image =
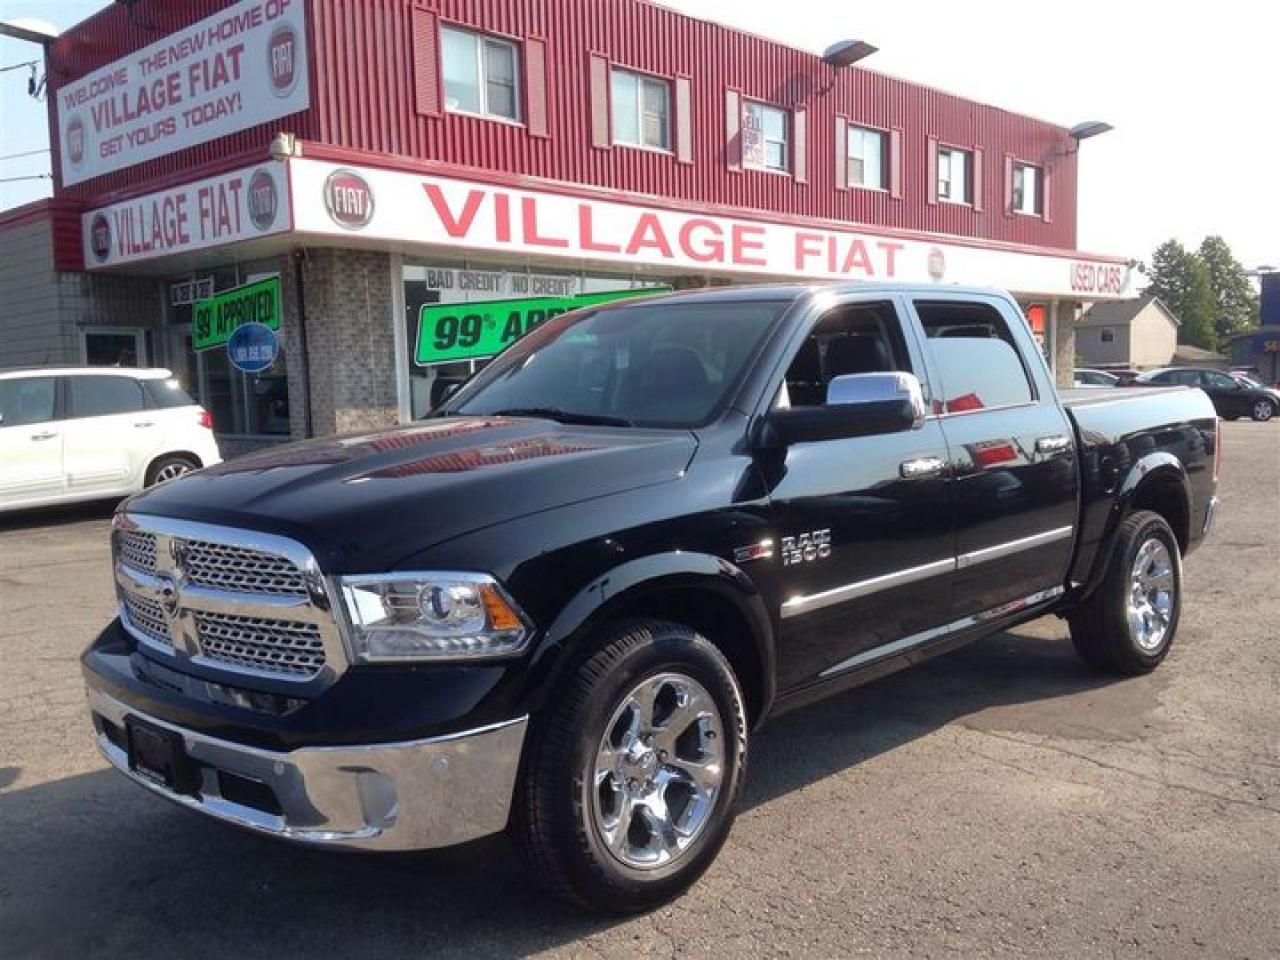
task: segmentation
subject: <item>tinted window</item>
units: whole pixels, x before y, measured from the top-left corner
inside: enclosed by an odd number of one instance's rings
[[[32,378],[0,380],[0,427],[8,427],[35,424],[51,421],[54,416],[56,390],[54,377],[36,377]]]
[[[189,394],[184,390],[176,379],[142,381],[144,390],[155,407],[167,409],[177,407],[194,406],[195,402]]]
[[[928,339],[927,346],[940,381],[934,404],[935,412],[955,413],[1027,403],[1033,400],[1031,384],[1008,326],[998,310],[987,303],[917,301],[915,305]]]
[[[144,402],[142,391],[137,381],[129,377],[113,376],[77,376],[69,379],[71,416],[76,418],[101,416],[137,412],[143,410]]]
[[[788,301],[672,302],[656,301],[594,311],[576,311],[546,323],[504,352],[478,375],[442,410],[461,414],[490,415],[509,410],[553,409],[579,415],[615,418],[641,425],[687,427],[707,422],[739,378],[747,362]]]
[[[779,406],[815,406],[825,404],[828,387],[832,379],[841,375],[901,370],[911,372],[896,312],[890,303],[862,303],[838,308],[824,316],[801,345],[786,374],[784,391],[779,398]]]

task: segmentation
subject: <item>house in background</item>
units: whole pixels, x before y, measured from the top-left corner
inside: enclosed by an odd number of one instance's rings
[[[1177,334],[1180,323],[1176,316],[1155,296],[1145,296],[1141,298],[1094,303],[1077,321],[1075,346],[1078,364],[1087,367],[1122,367],[1134,369],[1145,369],[1169,365],[1178,349]]]

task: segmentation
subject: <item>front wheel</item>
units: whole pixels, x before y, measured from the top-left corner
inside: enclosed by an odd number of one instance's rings
[[[533,874],[559,896],[597,912],[619,915],[651,909],[680,894],[709,867],[729,833],[745,769],[747,737],[744,703],[731,666],[717,648],[690,628],[662,621],[632,621],[616,625],[599,638],[597,651],[578,667],[533,726],[517,791],[513,829]]]
[[[1120,675],[1135,675],[1151,671],[1166,658],[1177,630],[1181,604],[1181,569],[1179,545],[1171,529],[1162,516],[1150,511],[1137,511],[1125,519],[1116,533],[1116,542],[1103,580],[1087,600],[1069,614],[1071,638],[1082,660],[1097,669]]]
[[[1255,402],[1251,412],[1251,416],[1254,421],[1261,422],[1269,421],[1275,414],[1275,405],[1267,400],[1263,399]]]

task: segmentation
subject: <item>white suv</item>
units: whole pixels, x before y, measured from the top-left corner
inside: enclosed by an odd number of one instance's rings
[[[0,511],[98,498],[119,497],[221,461],[208,413],[193,401],[166,369],[67,368],[0,372]]]

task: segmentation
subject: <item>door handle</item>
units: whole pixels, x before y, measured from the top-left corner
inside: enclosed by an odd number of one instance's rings
[[[1054,435],[1040,438],[1036,441],[1036,451],[1042,454],[1053,454],[1067,449],[1070,445],[1070,439],[1062,435]]]
[[[938,475],[946,469],[946,462],[942,457],[930,456],[903,461],[899,468],[900,476],[905,479],[916,479]]]
[[[42,441],[55,438],[59,435],[56,431],[46,431],[30,435],[30,439],[34,441]]]

